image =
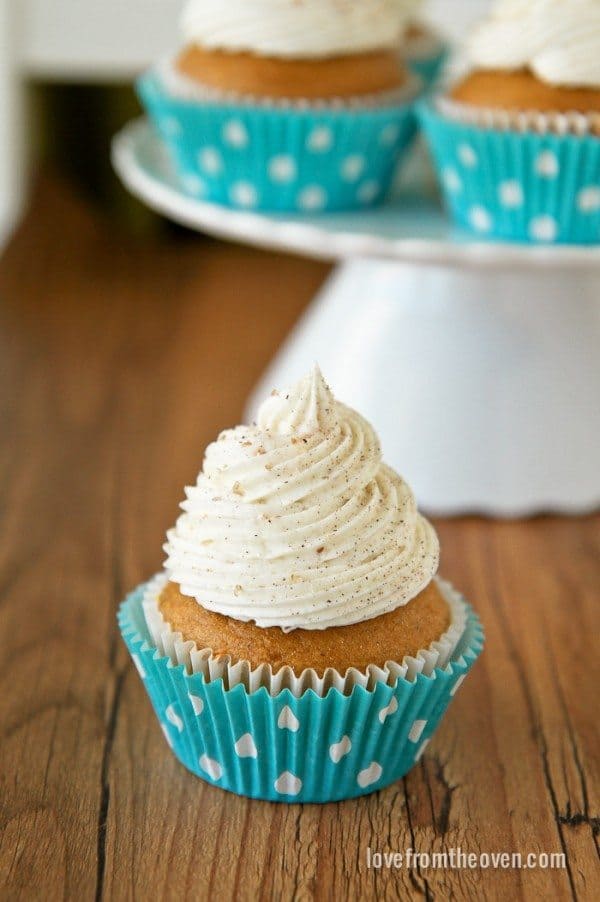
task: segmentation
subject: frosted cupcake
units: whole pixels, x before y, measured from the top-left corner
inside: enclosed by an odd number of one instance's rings
[[[450,209],[461,224],[482,235],[546,243],[597,243],[600,239],[600,9],[597,0],[504,0],[496,5],[489,19],[475,30],[467,48],[473,69],[448,95],[423,110],[423,119]]]
[[[416,129],[411,105],[419,85],[399,60],[396,49],[405,21],[405,0],[271,0],[189,0],[181,19],[182,49],[174,59],[166,60],[141,79],[139,86],[142,100],[171,150],[182,183],[189,193],[206,200],[240,208],[308,212],[355,208],[375,203],[384,197],[398,161]]]
[[[457,688],[482,648],[480,623],[465,601],[446,583],[436,578],[439,549],[433,526],[418,513],[410,487],[382,461],[378,439],[371,426],[354,411],[336,401],[316,369],[287,394],[273,394],[262,406],[255,424],[224,431],[208,449],[195,486],[187,489],[182,514],[167,537],[165,571],[130,596],[119,613],[121,628],[174,753],[191,771],[221,787],[249,796],[276,800],[329,801],[371,792],[399,778],[418,760]]]

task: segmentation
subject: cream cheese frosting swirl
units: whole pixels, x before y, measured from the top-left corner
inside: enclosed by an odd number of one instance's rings
[[[541,80],[557,86],[600,88],[600,0],[501,0],[494,8],[491,16],[473,31],[468,47],[470,59],[475,66],[486,69],[515,69],[527,67]]]
[[[305,58],[347,55],[396,46],[410,12],[411,4],[403,0],[189,0],[182,13],[181,28],[184,41],[188,44],[198,44],[205,48],[233,52],[247,52],[274,57]]]
[[[430,523],[418,513],[412,491],[398,474],[382,462],[380,444],[372,426],[355,411],[336,401],[317,367],[286,394],[275,393],[262,404],[255,424],[226,430],[206,450],[204,463],[195,486],[187,488],[182,514],[167,535],[165,566],[170,579],[207,609],[243,621],[255,621],[259,627],[318,629],[347,625],[378,616],[411,601],[431,580],[437,571],[439,552],[437,537]]]

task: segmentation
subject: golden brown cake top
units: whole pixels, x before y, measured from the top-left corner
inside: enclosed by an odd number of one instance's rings
[[[381,50],[343,56],[318,59],[288,59],[260,56],[246,52],[237,53],[205,49],[198,46],[187,46],[179,56],[175,65],[178,72],[203,87],[243,96],[312,100],[331,98],[351,98],[396,91],[408,83],[408,75],[396,50]]]
[[[407,605],[372,620],[345,627],[335,627],[321,631],[296,630],[287,634],[277,627],[262,628],[208,611],[193,599],[182,594],[176,583],[169,582],[160,594],[159,607],[163,617],[174,632],[181,633],[185,641],[194,641],[198,649],[210,648],[215,657],[228,656],[232,662],[248,661],[253,669],[267,662],[274,672],[287,665],[298,675],[310,667],[321,676],[327,668],[333,668],[343,675],[351,666],[363,672],[372,664],[382,668],[387,661],[401,662],[404,657],[427,648],[445,632],[450,622],[449,608],[435,580]]]
[[[474,106],[513,111],[538,111],[544,113],[563,113],[578,112],[582,114],[600,112],[600,91],[588,88],[568,88],[552,85],[542,81],[529,70],[521,70],[513,72],[488,70],[473,71],[452,89],[451,95],[456,101]]]

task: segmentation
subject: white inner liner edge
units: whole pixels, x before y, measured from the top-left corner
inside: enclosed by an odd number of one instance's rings
[[[490,107],[480,107],[460,102],[445,96],[436,98],[436,107],[440,113],[449,118],[466,124],[505,131],[514,130],[521,132],[534,132],[538,134],[577,135],[590,135],[595,136],[594,129],[600,127],[600,114],[592,112],[586,114],[575,111],[562,113],[549,111],[545,112],[530,110],[507,110]]]
[[[253,692],[264,686],[272,697],[287,687],[296,698],[309,688],[324,697],[332,686],[344,694],[350,694],[355,684],[372,691],[379,681],[393,687],[399,678],[413,682],[419,672],[429,677],[437,667],[442,669],[447,666],[465,629],[467,617],[467,607],[464,599],[449,583],[436,576],[436,582],[449,606],[450,614],[450,625],[440,638],[414,656],[405,656],[401,662],[387,661],[383,668],[371,664],[364,672],[351,668],[343,675],[333,668],[328,668],[321,677],[312,669],[305,669],[299,676],[287,665],[274,672],[269,664],[263,664],[253,669],[248,661],[232,662],[228,656],[214,657],[211,648],[198,649],[195,641],[184,641],[182,634],[173,631],[159,609],[159,597],[168,580],[167,574],[161,573],[153,577],[146,586],[142,603],[146,622],[154,644],[161,655],[168,657],[173,665],[183,665],[189,674],[202,673],[207,682],[223,679],[226,690],[242,683],[247,692]]]

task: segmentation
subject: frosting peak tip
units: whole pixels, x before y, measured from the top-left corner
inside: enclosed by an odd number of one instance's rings
[[[256,427],[240,426],[227,430],[207,448],[203,468],[194,487],[189,488],[175,527],[167,533],[166,566],[170,579],[181,586],[182,594],[195,598],[205,608],[241,621],[253,621],[259,626],[286,629],[325,629],[370,619],[409,602],[429,583],[437,570],[439,549],[434,530],[419,513],[411,489],[398,474],[382,463],[380,444],[373,427],[358,413],[335,399],[318,366],[313,366],[293,388],[270,395],[261,406]]]
[[[326,432],[335,429],[339,422],[337,403],[316,362],[309,372],[287,392],[273,394],[264,402],[259,411],[258,422],[261,428],[278,434]]]

